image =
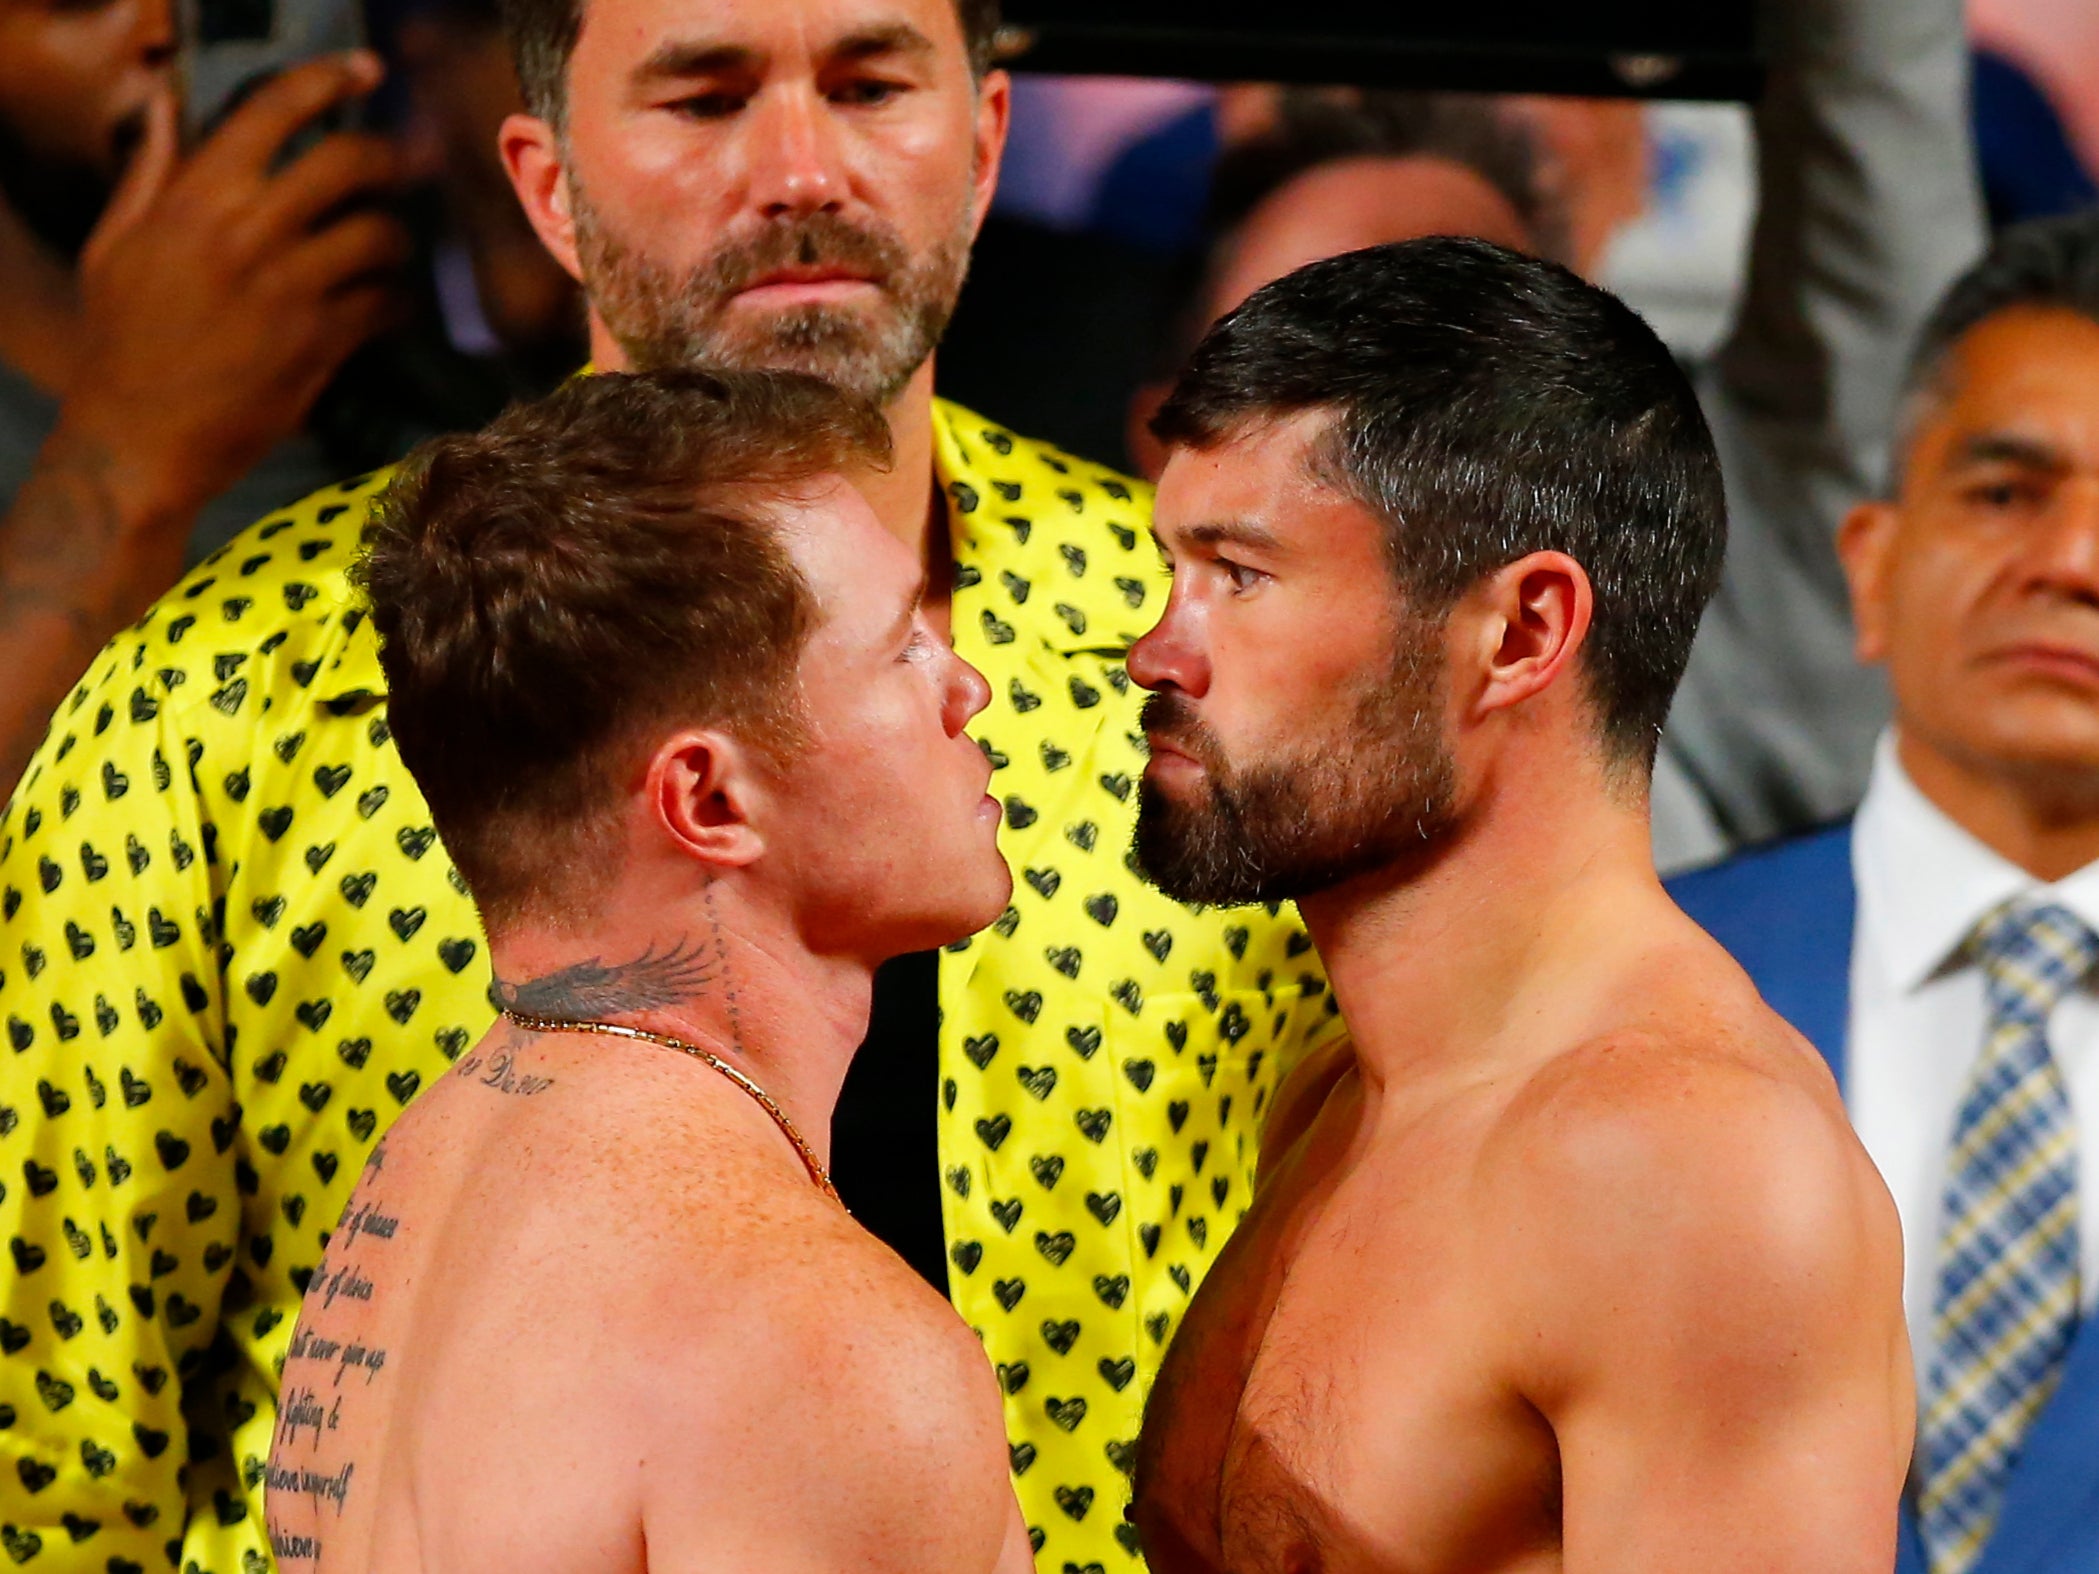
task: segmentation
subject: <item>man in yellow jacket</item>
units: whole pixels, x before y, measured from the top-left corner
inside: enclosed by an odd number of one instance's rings
[[[933,397],[931,359],[997,174],[1009,89],[988,61],[994,6],[974,0],[587,0],[522,0],[510,18],[532,113],[506,126],[504,151],[529,216],[590,293],[597,364],[630,368],[708,358],[817,371],[882,403],[898,461],[870,501],[928,567],[930,609],[995,692],[972,731],[992,761],[1016,895],[993,927],[878,985],[875,1030],[840,1108],[839,1178],[857,1211],[951,1296],[984,1343],[1004,1391],[1013,1472],[1042,1568],[1135,1568],[1125,1479],[1146,1387],[1192,1289],[1247,1202],[1259,1122],[1281,1070],[1340,1027],[1294,911],[1190,909],[1144,886],[1127,862],[1143,742],[1123,652],[1155,620],[1166,590],[1143,488]],[[266,1569],[261,1506],[278,1380],[296,1307],[370,1147],[409,1100],[492,1021],[485,939],[418,792],[391,747],[374,639],[343,578],[379,476],[325,491],[240,537],[107,648],[66,703],[0,824],[0,1220],[10,1284],[0,1330],[0,1551],[36,1569]]]

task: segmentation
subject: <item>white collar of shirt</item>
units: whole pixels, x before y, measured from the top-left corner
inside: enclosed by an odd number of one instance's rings
[[[1851,965],[1844,1094],[1859,1136],[1890,1188],[1901,1217],[1906,1252],[1905,1301],[1919,1371],[1928,1371],[1936,1349],[1933,1318],[1948,1143],[1988,1029],[1988,1008],[1979,969],[1965,963],[1961,947],[1979,919],[2004,900],[2024,893],[2060,902],[2099,931],[2099,864],[2090,865],[2050,887],[1989,849],[1928,800],[1901,767],[1892,733],[1883,736],[1854,830],[1853,865],[1858,887],[1857,928]],[[2088,989],[2070,992],[2051,1017],[2048,1037],[2063,1073],[2083,1152],[2099,1152],[2099,998]],[[2099,1300],[2099,1163],[2080,1164],[2080,1254],[2084,1305],[2089,1314]]]
[[[1879,740],[1867,792],[1856,818],[1854,860],[1863,919],[1869,916],[1890,986],[1910,994],[1947,967],[1981,918],[1997,905],[2019,894],[2034,894],[2060,903],[2099,932],[2099,863],[2090,864],[2054,884],[2044,884],[1982,843],[1933,804],[1908,776],[1897,755],[1893,728]]]

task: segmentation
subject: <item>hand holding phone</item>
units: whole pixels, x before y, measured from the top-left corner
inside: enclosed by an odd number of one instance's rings
[[[350,352],[399,316],[398,272],[409,256],[409,240],[400,222],[380,205],[402,178],[399,155],[380,137],[331,132],[285,163],[285,150],[301,133],[378,85],[378,59],[361,51],[299,63],[267,79],[186,156],[179,147],[178,112],[172,94],[154,103],[140,147],[80,260],[85,342],[82,372],[61,407],[60,434],[95,439],[108,452],[136,529],[185,534],[193,514],[302,424],[315,399]]]
[[[266,82],[302,62],[358,51],[365,42],[360,0],[177,0],[178,44],[176,65],[181,97],[184,146],[196,146]],[[340,102],[295,139],[294,149],[328,131],[354,128],[356,99]]]

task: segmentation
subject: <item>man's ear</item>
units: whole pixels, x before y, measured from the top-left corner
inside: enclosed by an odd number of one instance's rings
[[[1010,78],[1004,70],[990,70],[978,83],[974,129],[974,151],[973,234],[980,228],[989,210],[995,192],[1010,124],[1012,87]]]
[[[1537,552],[1510,563],[1465,599],[1472,609],[1470,643],[1478,687],[1472,707],[1480,714],[1517,707],[1568,676],[1588,633],[1593,615],[1593,587],[1585,569],[1571,557],[1561,552]]]
[[[754,756],[747,745],[718,731],[688,730],[664,740],[650,760],[644,786],[648,807],[657,825],[677,849],[713,873],[750,865],[766,851],[763,836],[751,820],[763,794]]]
[[[1894,502],[1877,500],[1858,503],[1849,510],[1837,534],[1836,547],[1849,587],[1855,630],[1855,654],[1862,663],[1877,663],[1886,657],[1886,572],[1899,522],[1899,508]]]
[[[1165,466],[1169,451],[1150,430],[1150,422],[1171,392],[1171,384],[1163,381],[1141,383],[1130,396],[1125,414],[1125,450],[1137,473],[1147,480],[1156,483]]]
[[[514,114],[506,118],[499,131],[499,154],[526,216],[546,249],[570,276],[581,284],[582,274],[576,248],[569,185],[562,162],[558,135],[547,122],[529,114]]]

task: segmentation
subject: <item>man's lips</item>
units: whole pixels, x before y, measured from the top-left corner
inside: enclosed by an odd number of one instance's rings
[[[842,267],[798,267],[772,271],[761,276],[736,292],[739,298],[770,302],[837,299],[875,287],[875,281],[866,275]]]
[[[1986,664],[2016,667],[2060,679],[2083,687],[2099,690],[2099,653],[2071,643],[2029,640],[1998,647],[1985,657]]]
[[[1155,768],[1168,772],[1199,771],[1205,768],[1197,757],[1156,734],[1148,732],[1146,736],[1150,757],[1147,769]]]

